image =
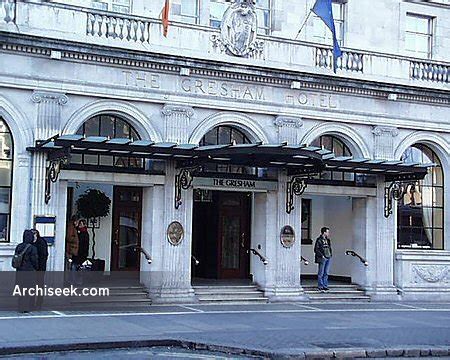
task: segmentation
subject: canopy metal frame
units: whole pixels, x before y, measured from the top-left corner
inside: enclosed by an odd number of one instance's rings
[[[45,202],[49,203],[51,196],[51,183],[56,182],[61,169],[70,163],[71,154],[102,155],[170,161],[175,161],[178,172],[175,176],[174,206],[177,210],[182,203],[182,190],[188,190],[192,185],[193,178],[202,166],[209,164],[223,164],[239,166],[282,169],[287,172],[288,178],[286,184],[286,212],[291,213],[294,208],[294,196],[301,196],[306,189],[310,178],[325,171],[336,171],[384,176],[386,184],[384,197],[385,201],[384,216],[389,217],[392,213],[393,202],[401,198],[400,193],[404,192],[407,187],[424,178],[431,164],[410,164],[399,161],[345,157],[336,157],[332,152],[322,148],[304,145],[292,145],[287,143],[271,144],[259,143],[243,144],[229,144],[202,146],[194,144],[180,144],[169,142],[156,143],[149,140],[136,140],[124,138],[114,138],[77,135],[56,135],[44,141],[37,141],[34,147],[27,148],[30,152],[46,152],[48,164],[46,174]]]

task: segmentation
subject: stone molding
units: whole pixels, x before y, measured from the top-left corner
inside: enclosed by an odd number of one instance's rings
[[[84,52],[66,51],[61,51],[61,55],[62,59],[77,60],[87,62],[104,63],[137,68],[141,68],[147,70],[157,70],[175,73],[179,74],[181,66],[175,64],[159,63],[143,60],[134,60],[127,58],[121,58],[113,56],[95,55]],[[207,76],[217,78],[223,78],[232,81],[246,81],[258,83],[281,85],[290,88],[293,79],[283,79],[279,77],[230,72],[225,70],[212,70],[197,68],[198,69],[191,68],[191,75]],[[318,91],[330,91],[335,93],[339,93],[374,97],[387,99],[389,93],[386,91],[331,84],[320,84],[303,81],[299,81],[299,88],[304,89],[310,89]],[[10,44],[1,44],[1,49],[7,51],[30,53],[34,56],[39,56],[49,58],[52,51],[41,46]],[[446,105],[450,105],[450,100],[447,98],[438,98],[430,96],[406,94],[397,94],[398,100],[405,101],[432,103]]]
[[[414,282],[417,283],[423,282],[430,283],[446,283],[450,282],[450,266],[446,265],[419,265],[417,264],[412,266],[412,272],[415,273]]]
[[[389,136],[395,137],[399,135],[399,133],[398,128],[394,127],[384,126],[375,126],[372,131],[372,133],[376,136]]]
[[[59,105],[63,105],[67,104],[68,100],[68,97],[64,94],[63,93],[51,92],[35,90],[31,96],[31,100],[35,103],[55,103]]]
[[[166,116],[167,117],[169,117],[175,114],[184,115],[188,117],[190,120],[194,115],[194,111],[192,107],[177,105],[165,105],[162,110],[162,114]]]
[[[274,121],[274,125],[281,128],[282,127],[295,128],[297,129],[302,127],[303,126],[303,122],[300,118],[292,117],[278,116]]]

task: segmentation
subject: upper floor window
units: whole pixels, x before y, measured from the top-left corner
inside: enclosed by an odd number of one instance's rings
[[[425,16],[413,14],[406,14],[406,25],[405,44],[406,50],[410,53],[415,56],[428,58],[432,58],[433,22],[433,18]]]
[[[264,35],[269,35],[271,30],[271,16],[272,0],[256,0],[255,9],[257,15],[258,33]],[[219,28],[224,14],[227,9],[231,4],[231,0],[210,0],[210,26],[217,28]]]
[[[346,1],[342,0],[332,0],[332,6],[334,21],[336,33],[336,37],[340,46],[343,46],[344,40],[345,11],[345,5]],[[314,21],[313,25],[314,31],[314,38],[321,42],[332,44],[333,40],[332,33],[330,30],[318,16],[314,14]]]
[[[183,22],[194,24],[199,24],[199,0],[175,0],[172,2],[172,6],[171,10],[174,15],[178,15]]]
[[[131,0],[93,0],[92,3],[92,7],[96,9],[107,11],[123,13],[130,13],[131,11]]]

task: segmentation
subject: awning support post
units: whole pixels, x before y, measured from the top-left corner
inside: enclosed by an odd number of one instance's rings
[[[286,192],[286,213],[290,214],[294,208],[294,195],[299,196],[303,194],[307,187],[307,180],[308,179],[303,176],[294,176],[290,179],[292,180],[287,181]]]

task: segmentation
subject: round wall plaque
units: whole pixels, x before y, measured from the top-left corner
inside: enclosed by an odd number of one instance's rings
[[[169,243],[175,246],[179,245],[181,242],[184,236],[184,231],[183,227],[181,223],[177,221],[173,221],[168,225],[167,232],[167,236]]]
[[[285,225],[281,230],[280,236],[280,240],[282,245],[287,248],[292,247],[295,242],[295,234],[294,229],[289,225]]]

